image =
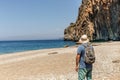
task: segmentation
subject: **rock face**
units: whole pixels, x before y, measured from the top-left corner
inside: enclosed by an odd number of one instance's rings
[[[120,0],[82,0],[82,3],[79,9],[79,12],[78,17],[75,23],[71,23],[70,26],[65,29],[64,34],[64,40],[72,40],[77,41],[82,36],[80,35],[87,34],[90,40],[120,40]]]

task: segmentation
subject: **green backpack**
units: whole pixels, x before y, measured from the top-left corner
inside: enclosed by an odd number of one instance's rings
[[[93,49],[91,49],[91,46],[93,46],[89,43],[86,44],[88,45],[83,45],[85,49],[85,52],[84,61],[89,64],[93,64],[95,61],[95,54]]]

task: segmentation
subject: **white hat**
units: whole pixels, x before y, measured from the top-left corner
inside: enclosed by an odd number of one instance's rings
[[[88,37],[86,36],[88,35],[83,34],[85,35],[82,35],[79,41],[79,42],[76,43],[88,43],[89,41]]]

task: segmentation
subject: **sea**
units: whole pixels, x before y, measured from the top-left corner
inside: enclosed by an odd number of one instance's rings
[[[7,54],[11,53],[20,52],[34,50],[46,49],[55,48],[62,48],[66,45],[71,46],[75,45],[75,42],[70,41],[58,40],[24,40],[18,41],[19,40],[15,41],[0,41],[0,54]]]

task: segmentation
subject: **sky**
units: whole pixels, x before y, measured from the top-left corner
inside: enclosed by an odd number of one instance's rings
[[[31,40],[48,39],[58,39],[64,37],[64,29],[69,26],[69,25],[71,22],[75,22],[77,18],[78,14],[78,9],[81,3],[81,0],[0,0],[0,40]]]

